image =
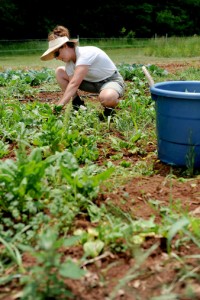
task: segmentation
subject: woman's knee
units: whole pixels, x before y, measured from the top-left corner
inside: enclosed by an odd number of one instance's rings
[[[102,90],[99,95],[99,100],[102,105],[103,106],[108,107],[112,107],[112,108],[118,105],[119,101],[119,95],[115,90],[109,89],[104,89],[106,90]]]
[[[64,67],[59,67],[55,70],[56,78],[56,79],[59,85],[63,91],[65,90],[69,82],[69,78],[66,72]]]
[[[66,72],[64,67],[60,66],[61,67],[57,67],[55,71],[56,78],[60,77],[64,77],[67,76]]]

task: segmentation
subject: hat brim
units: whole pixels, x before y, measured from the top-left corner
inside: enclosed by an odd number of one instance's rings
[[[71,42],[77,44],[78,44],[78,41],[80,40],[76,39],[71,39],[69,40],[62,40],[64,41],[60,43],[60,44],[50,48],[44,52],[40,58],[40,59],[44,61],[51,60],[55,58],[54,55],[54,54],[56,51],[58,49],[66,43]]]

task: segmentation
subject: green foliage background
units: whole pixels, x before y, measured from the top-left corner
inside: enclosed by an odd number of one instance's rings
[[[30,1],[20,0],[16,1],[12,0],[0,0],[0,26],[2,29],[0,35],[0,39],[21,39],[46,38],[49,31],[56,25],[60,24],[66,26],[70,29],[72,36],[77,36],[90,38],[121,37],[139,37],[148,38],[156,35],[161,36],[165,35],[172,36],[190,36],[196,34],[198,35],[200,31],[199,23],[200,5],[200,0],[166,1],[142,0],[139,3],[135,0],[126,0],[118,2],[113,0],[90,1],[83,1],[78,4],[74,1],[60,1],[51,5],[49,1],[45,1],[34,0]]]

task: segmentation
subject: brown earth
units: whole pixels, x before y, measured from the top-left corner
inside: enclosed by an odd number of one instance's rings
[[[80,281],[72,280],[66,280],[66,284],[72,291],[76,300],[108,300],[112,299],[119,300],[169,300],[177,299],[181,300],[200,299],[200,261],[199,257],[186,257],[186,255],[191,255],[200,254],[199,248],[193,241],[189,239],[183,243],[177,244],[179,235],[173,239],[171,253],[167,253],[167,243],[166,239],[158,235],[150,234],[146,237],[141,249],[135,249],[119,253],[119,254],[107,252],[95,259],[88,260],[83,267],[88,271],[88,275]],[[156,209],[156,205],[152,205],[152,201],[157,201],[158,206],[173,208],[174,212],[188,212],[190,216],[200,217],[200,177],[196,176],[189,178],[186,177],[179,181],[180,173],[180,169],[173,168],[159,161],[156,156],[152,154],[155,150],[156,145],[149,145],[147,151],[150,155],[150,160],[147,155],[143,158],[147,163],[153,163],[154,175],[134,178],[128,180],[118,187],[114,187],[113,191],[109,190],[103,186],[96,202],[99,205],[104,204],[113,209],[113,207],[118,207],[125,213],[129,213],[133,219],[148,219],[154,216],[156,223],[162,222],[162,218],[160,209]],[[8,294],[4,288],[0,289],[1,294],[0,299],[8,300],[21,298],[16,297],[17,291],[17,286],[13,285]],[[68,250],[63,250],[63,256],[69,255],[77,259],[82,258],[83,252],[82,247],[75,247]],[[41,93],[39,97],[49,101],[55,102],[60,98],[60,93],[51,93],[49,94]],[[155,247],[146,259],[139,265],[135,251],[140,251],[138,257],[155,245]],[[171,72],[189,66],[187,64],[170,64],[163,67]],[[88,228],[92,224],[83,218],[75,220],[77,228]],[[135,155],[130,155],[124,150],[124,156],[133,163],[142,158]],[[31,266],[35,262],[27,253],[23,258],[25,266]],[[104,164],[105,158],[102,152],[98,160],[98,164]],[[111,148],[109,153],[105,156],[108,157],[113,154]],[[115,296],[111,293],[117,285]],[[120,165],[120,160],[116,161]]]

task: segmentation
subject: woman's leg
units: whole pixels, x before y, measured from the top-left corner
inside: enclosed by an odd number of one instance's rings
[[[103,107],[114,108],[118,105],[119,101],[119,96],[118,92],[113,89],[109,89],[108,87],[108,89],[104,89],[100,92],[99,96],[99,100],[101,104]]]
[[[62,91],[64,92],[66,89],[70,79],[69,78],[65,70],[65,67],[63,66],[59,67],[58,67],[55,72],[56,76],[56,79]]]
[[[113,77],[111,81],[106,82],[100,87],[99,100],[103,107],[111,108],[115,108],[118,104],[120,100],[123,96],[125,91],[125,84],[123,79],[121,75],[117,73],[112,76]]]

